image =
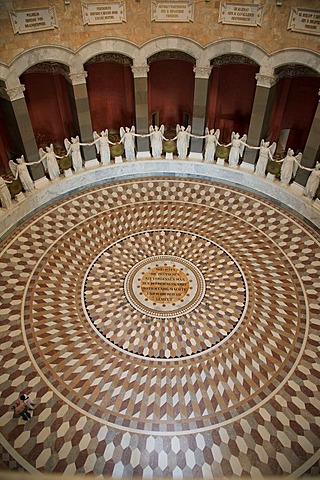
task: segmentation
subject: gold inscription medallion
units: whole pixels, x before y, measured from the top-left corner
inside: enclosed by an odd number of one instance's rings
[[[147,299],[157,303],[166,304],[173,304],[183,299],[188,292],[190,287],[188,276],[180,269],[174,266],[164,265],[157,265],[142,275],[140,289]]]
[[[168,255],[157,255],[142,260],[132,267],[129,271],[124,282],[124,291],[127,298],[131,305],[143,314],[158,318],[169,318],[178,317],[190,312],[200,303],[205,293],[205,282],[203,276],[197,267],[189,261],[180,257]]]

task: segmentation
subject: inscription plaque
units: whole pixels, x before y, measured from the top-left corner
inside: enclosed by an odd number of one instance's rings
[[[320,35],[320,10],[316,10],[296,8],[292,8],[291,11],[288,27],[288,29],[293,31],[310,34]]]
[[[167,1],[162,2],[152,1],[151,6],[151,21],[162,22],[189,22],[194,20],[194,2],[188,1],[177,1],[173,2]]]
[[[86,25],[107,24],[121,23],[126,21],[126,6],[124,0],[120,1],[117,1],[101,3],[95,3],[89,4],[83,3],[82,6],[83,23]]]
[[[157,303],[173,303],[178,301],[185,297],[189,290],[189,283],[188,276],[180,269],[173,266],[164,265],[160,265],[153,268],[142,276],[141,283],[141,292],[150,300]]]
[[[262,22],[263,6],[255,4],[230,3],[225,2],[221,2],[220,5],[219,18],[219,22],[225,24],[243,25],[250,26],[260,26]]]
[[[125,279],[124,286],[125,295],[133,307],[142,313],[151,316],[159,318],[167,318],[178,317],[192,311],[201,301],[205,293],[205,282],[203,276],[197,267],[192,263],[184,258],[168,255],[157,255],[159,256],[150,257],[139,262],[129,271]]]
[[[13,10],[9,12],[11,22],[14,34],[19,33],[19,34],[40,31],[57,28],[57,23],[55,9],[54,7],[41,7],[43,8],[38,8],[18,10]]]

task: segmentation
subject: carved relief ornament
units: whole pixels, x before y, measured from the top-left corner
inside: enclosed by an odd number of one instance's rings
[[[143,77],[147,77],[147,75],[149,71],[149,66],[147,65],[138,65],[136,66],[131,66],[131,69],[134,77],[136,78]]]
[[[193,69],[193,70],[195,74],[195,78],[197,78],[208,79],[210,76],[212,67],[207,67],[195,66]]]
[[[86,71],[82,71],[84,72],[74,73],[69,75],[72,83],[72,85],[78,85],[86,83],[86,79],[87,75],[88,75]]]
[[[257,86],[260,86],[270,88],[276,83],[276,78],[273,76],[271,76],[260,74],[259,73],[255,75],[255,77],[257,81]]]
[[[19,86],[11,88],[5,89],[6,93],[9,98],[10,101],[13,101],[24,98],[25,85],[19,85]]]

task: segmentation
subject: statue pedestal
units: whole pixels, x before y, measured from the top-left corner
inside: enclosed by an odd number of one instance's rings
[[[18,193],[15,197],[15,200],[19,203],[23,201],[25,198],[25,194],[22,192]]]
[[[116,165],[118,163],[123,163],[122,156],[117,156],[115,157],[115,161]]]
[[[198,160],[203,161],[203,156],[201,152],[190,152],[189,157],[188,155],[188,159],[193,160]]]
[[[70,167],[69,169],[65,170],[64,169],[64,174],[65,178],[71,177],[73,174],[72,170],[71,169]]]
[[[88,169],[95,168],[99,166],[100,165],[97,159],[95,158],[96,159],[92,159],[85,162],[85,168]]]
[[[242,162],[240,166],[240,168],[242,168],[250,171],[253,172],[254,170],[255,165],[251,163],[246,162]]]
[[[41,189],[47,187],[49,181],[47,177],[42,177],[34,181],[35,187],[37,189]]]
[[[299,184],[294,181],[290,186],[290,189],[300,195],[302,195],[304,191],[304,186],[303,186]]]
[[[275,175],[270,173],[267,173],[267,179],[271,181],[274,181],[275,179]]]
[[[216,164],[219,165],[224,166],[225,160],[221,158],[217,158],[217,160]]]
[[[137,152],[136,158],[139,159],[141,158],[146,159],[151,157],[150,152],[148,151],[143,151],[141,152]]]
[[[165,159],[170,160],[174,159],[173,158],[173,154],[172,152],[168,153],[170,152],[166,152],[166,154]]]

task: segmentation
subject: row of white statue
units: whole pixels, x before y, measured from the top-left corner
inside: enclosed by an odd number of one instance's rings
[[[176,125],[176,135],[171,141],[176,141],[176,146],[179,158],[183,159],[187,157],[188,150],[191,137],[205,139],[204,162],[213,162],[217,146],[231,147],[229,153],[228,162],[231,167],[236,167],[246,148],[259,150],[259,156],[255,168],[255,173],[260,176],[265,176],[267,165],[269,160],[281,163],[280,180],[282,184],[288,185],[295,176],[299,167],[311,172],[304,190],[305,195],[313,200],[320,182],[320,162],[313,169],[307,168],[300,165],[302,154],[294,155],[294,151],[290,147],[285,158],[276,161],[273,157],[276,150],[276,144],[261,140],[260,146],[255,147],[247,144],[247,134],[240,137],[239,133],[232,132],[230,144],[219,144],[220,131],[206,128],[204,136],[192,135],[190,126],[186,127]],[[102,165],[107,165],[111,162],[109,145],[115,145],[108,137],[108,129],[99,133],[93,131],[93,140],[90,144],[80,142],[79,136],[71,137],[71,142],[67,138],[63,141],[66,149],[66,155],[58,156],[54,151],[53,144],[39,150],[39,161],[25,163],[23,155],[15,161],[10,160],[9,165],[15,179],[19,178],[25,192],[30,192],[36,188],[28,170],[28,165],[34,165],[42,162],[45,170],[51,180],[57,179],[61,173],[57,160],[71,155],[73,170],[78,173],[83,167],[84,162],[81,155],[80,146],[95,146]],[[164,125],[159,126],[149,126],[149,134],[136,134],[134,126],[120,129],[120,142],[124,147],[126,160],[132,162],[135,158],[135,137],[150,137],[152,158],[161,158],[163,147],[163,141],[169,141],[164,135]],[[3,208],[11,208],[11,196],[7,184],[12,183],[0,177],[0,200]]]

